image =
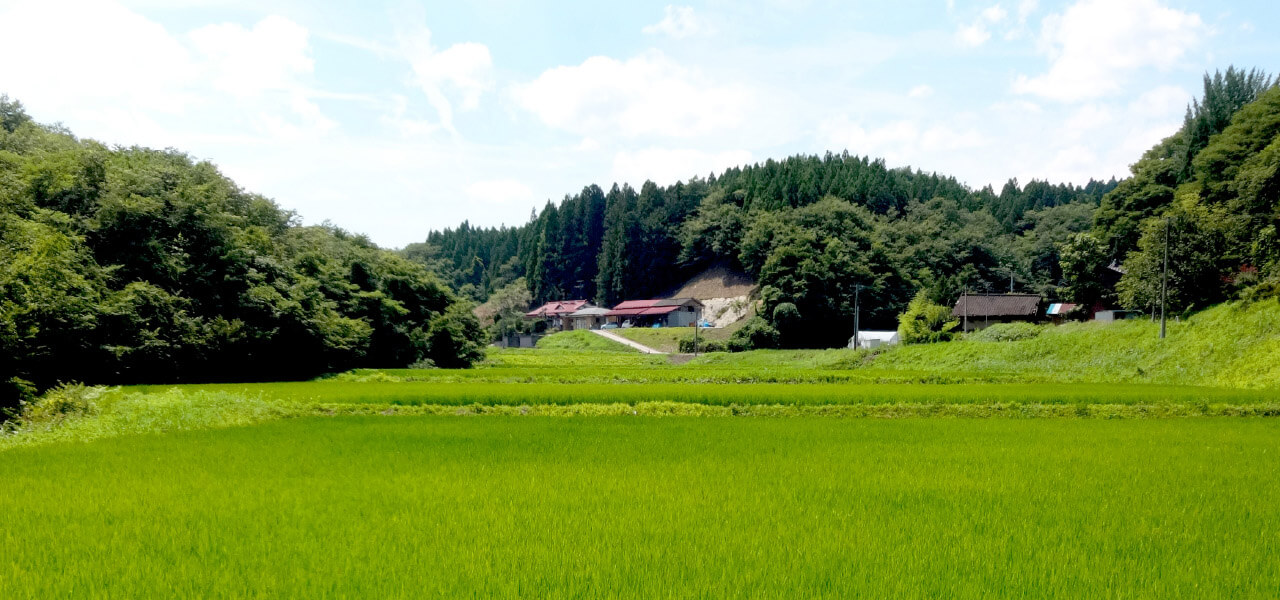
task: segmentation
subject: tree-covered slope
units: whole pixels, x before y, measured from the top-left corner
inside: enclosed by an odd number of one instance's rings
[[[111,382],[297,378],[359,365],[405,365],[428,357],[444,364],[463,364],[477,357],[478,326],[452,293],[422,265],[380,249],[365,238],[330,227],[301,227],[294,215],[265,198],[244,191],[210,165],[176,151],[110,147],[32,122],[18,103],[0,95],[0,410],[33,391],[60,381]]]

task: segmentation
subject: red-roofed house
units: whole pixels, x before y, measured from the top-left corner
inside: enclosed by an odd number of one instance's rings
[[[701,315],[703,304],[694,298],[638,300],[624,301],[603,315],[610,322],[619,324],[629,322],[636,326],[643,327],[658,325],[666,327],[681,327],[693,325]]]
[[[567,301],[557,301],[549,302],[525,314],[524,319],[529,320],[545,320],[549,329],[569,329],[571,325],[567,317],[571,314],[589,305],[587,300],[569,300]]]

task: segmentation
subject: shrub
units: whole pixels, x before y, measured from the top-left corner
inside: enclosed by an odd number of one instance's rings
[[[1040,335],[1045,327],[1035,324],[1018,322],[1020,323],[1003,323],[992,325],[984,329],[968,335],[966,339],[987,342],[1005,342],[1031,339]]]
[[[926,291],[921,290],[909,304],[907,309],[899,318],[899,334],[902,344],[932,343],[950,341],[955,335],[953,331],[959,324],[958,320],[952,319],[950,309],[944,306],[932,303],[928,297]]]
[[[443,312],[431,319],[427,332],[428,359],[441,368],[466,368],[483,359],[485,335],[478,320],[467,306],[456,302]]]
[[[699,352],[711,353],[709,352],[724,352],[728,350],[728,345],[724,342],[713,340],[699,339],[696,350]],[[679,351],[682,353],[693,353],[695,350],[693,338],[687,338],[679,340]]]
[[[757,349],[777,348],[779,344],[779,334],[777,330],[763,319],[758,316],[752,318],[738,330],[734,332],[728,343],[728,350],[734,352]]]
[[[97,400],[107,388],[101,387],[90,387],[79,384],[63,384],[50,390],[35,400],[24,404],[21,409],[19,419],[24,425],[37,424],[51,424],[77,417],[94,415],[98,412]]]

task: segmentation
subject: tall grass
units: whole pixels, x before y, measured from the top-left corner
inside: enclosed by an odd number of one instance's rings
[[[71,386],[52,390],[22,412],[18,418],[6,425],[6,431],[0,433],[0,450],[31,445],[70,441],[83,442],[118,436],[249,425],[299,413],[297,408],[268,398],[265,394],[244,389],[228,390],[203,389],[196,387],[155,389],[147,393],[125,392],[118,388]]]

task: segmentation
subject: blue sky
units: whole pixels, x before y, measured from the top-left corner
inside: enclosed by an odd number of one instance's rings
[[[63,123],[79,135],[113,144],[175,147],[213,162],[248,190],[265,194],[311,223],[328,220],[392,248],[423,239],[427,231],[470,221],[478,225],[521,224],[533,209],[592,183],[657,181],[664,184],[736,165],[800,153],[849,152],[955,176],[971,186],[1000,185],[1008,178],[1079,182],[1124,175],[1143,150],[1175,130],[1205,71],[1238,65],[1275,71],[1280,43],[1264,26],[1280,20],[1280,3],[1155,0],[830,2],[798,0],[667,2],[253,2],[233,0],[0,1],[0,91],[21,100],[38,121]]]

